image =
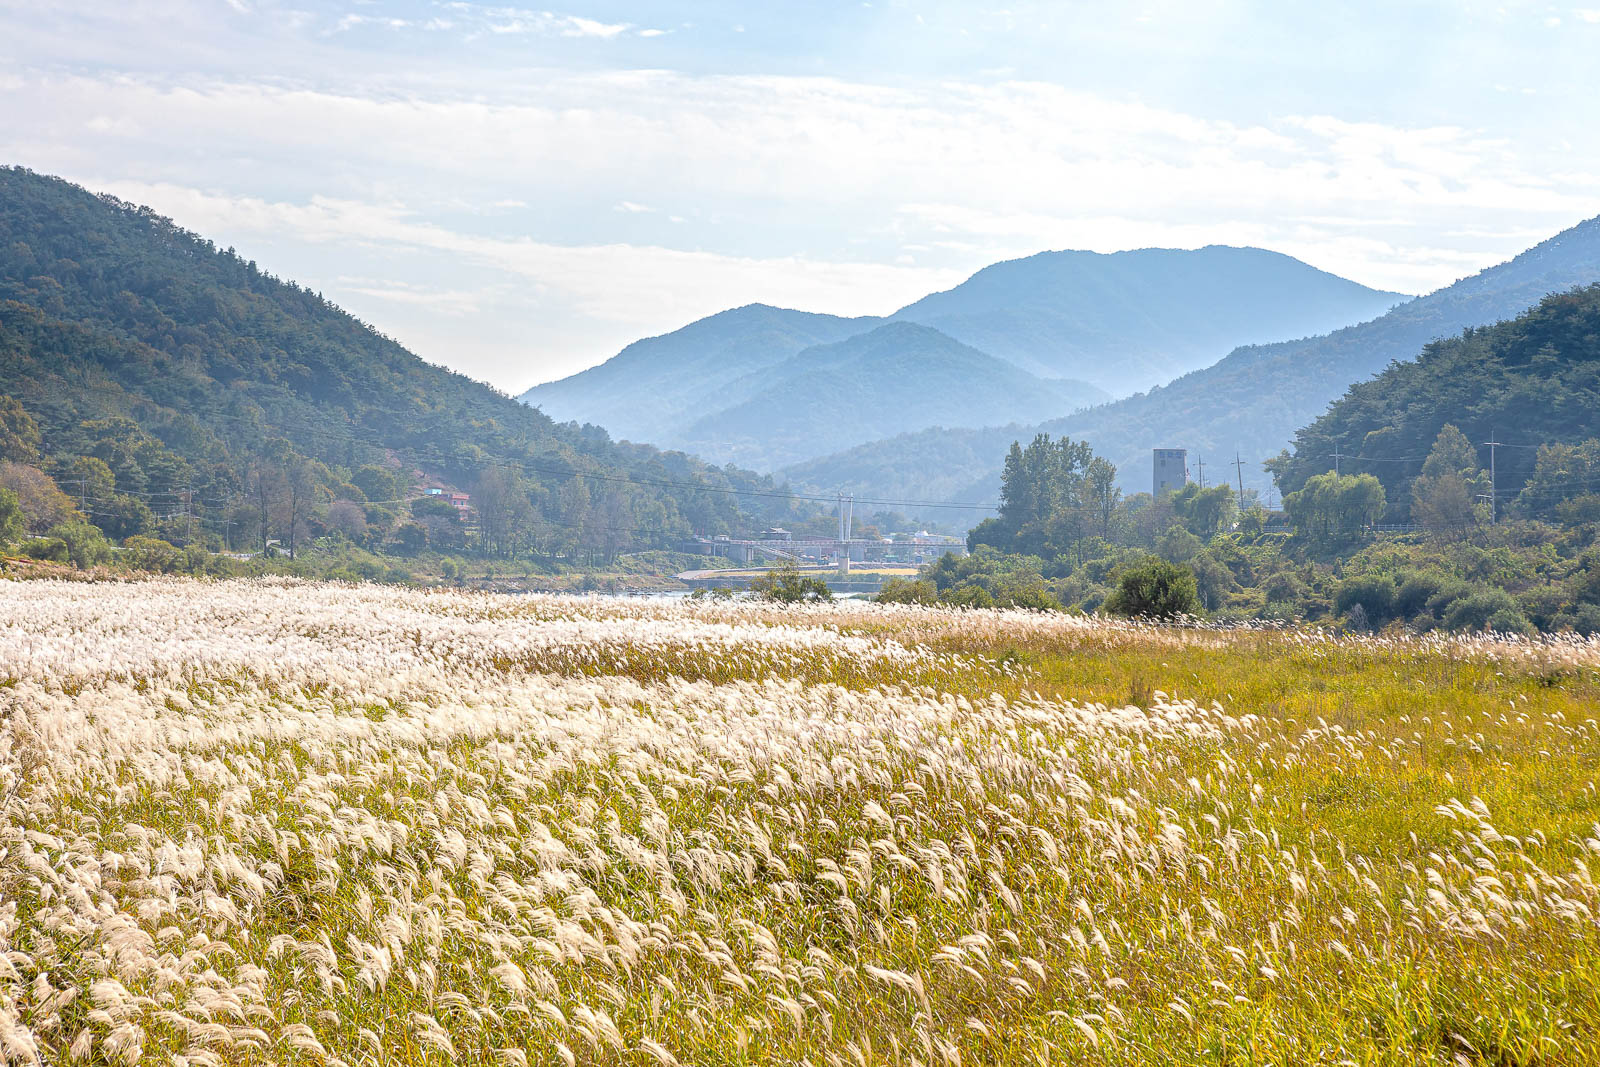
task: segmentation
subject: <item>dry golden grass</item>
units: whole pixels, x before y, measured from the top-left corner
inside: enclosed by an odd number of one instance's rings
[[[1052,1063],[1291,1062],[1552,1064],[1600,1061],[1598,738],[1599,651],[1592,645],[1339,640],[1299,633],[1181,630],[1015,613],[699,604],[471,595],[301,584],[0,582],[0,1052],[17,1063]]]

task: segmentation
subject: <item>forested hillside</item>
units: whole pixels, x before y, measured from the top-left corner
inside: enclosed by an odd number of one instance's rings
[[[1236,452],[1245,459],[1244,485],[1265,489],[1271,481],[1261,465],[1291,443],[1297,430],[1318,416],[1353,383],[1368,379],[1394,361],[1414,359],[1428,342],[1516,316],[1548,294],[1600,281],[1600,218],[1573,227],[1506,262],[1401,306],[1375,320],[1315,338],[1238,349],[1212,367],[1185,375],[1169,385],[1100,407],[1012,432],[1010,438],[1047,432],[1086,441],[1117,465],[1125,489],[1148,488],[1152,447],[1187,447],[1191,456],[1230,464]],[[986,464],[937,470],[946,483],[971,485],[992,494],[999,481],[998,453],[990,447],[997,436],[993,430],[939,430],[901,437],[787,469],[801,484],[838,485],[867,494],[885,491],[878,483],[851,481],[849,472],[928,469],[917,460],[931,443],[952,434],[973,439],[972,453],[993,455]],[[901,481],[900,491],[918,497],[917,485]]]
[[[0,393],[14,397],[41,431],[40,458],[91,516],[143,500],[157,516],[181,498],[185,510],[261,541],[280,522],[240,503],[261,481],[263,463],[288,481],[309,462],[318,504],[340,499],[393,507],[356,487],[354,473],[366,467],[386,472],[384,495],[404,497],[422,480],[471,489],[490,471],[514,485],[508,515],[547,544],[664,544],[692,530],[730,530],[744,522],[730,488],[771,491],[770,482],[647,448],[618,445],[596,428],[561,425],[487,386],[425,361],[310,291],[268,275],[231,249],[222,250],[149,211],[19,168],[0,169]],[[97,457],[107,465],[115,484],[90,476],[97,500],[69,470],[73,457]],[[301,535],[290,518],[290,544]],[[783,508],[782,500],[750,499]]]
[[[1515,319],[1433,343],[1414,361],[1395,363],[1376,378],[1356,384],[1324,414],[1297,433],[1293,449],[1271,464],[1284,493],[1302,489],[1307,479],[1338,466],[1346,473],[1372,473],[1385,485],[1391,518],[1420,521],[1413,508],[1413,487],[1447,425],[1461,432],[1462,459],[1454,466],[1466,470],[1468,482],[1484,481],[1472,495],[1494,489],[1501,506],[1534,517],[1549,517],[1563,502],[1600,493],[1600,468],[1581,446],[1600,437],[1600,285],[1546,297],[1535,309]],[[1491,458],[1488,441],[1500,442]],[[1488,482],[1493,458],[1493,486]]]

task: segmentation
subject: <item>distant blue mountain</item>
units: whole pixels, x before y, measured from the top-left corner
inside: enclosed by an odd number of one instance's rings
[[[932,326],[970,345],[1040,375],[1084,379],[1118,397],[1149,388],[1212,363],[1238,345],[1292,339],[1325,332],[1379,316],[1409,296],[1374,290],[1315,268],[1289,256],[1256,248],[1210,246],[1195,250],[1146,249],[1105,254],[1083,251],[1047,252],[986,267],[952,290],[927,296],[890,316]]]
[[[730,384],[724,395],[746,397],[694,421],[672,441],[707,460],[766,470],[808,458],[843,441],[869,441],[932,425],[1048,416],[1109,400],[1109,395],[1082,382],[1043,379],[961,343],[932,328],[908,322],[892,322],[839,342],[810,347],[777,365]]]
[[[1354,383],[1368,379],[1394,361],[1414,360],[1428,342],[1517,316],[1550,293],[1600,282],[1600,217],[1556,235],[1511,260],[1398,307],[1379,318],[1317,337],[1238,348],[1219,362],[1144,393],[1056,420],[1003,426],[930,430],[854,447],[785,470],[799,484],[846,488],[869,494],[967,500],[992,500],[998,488],[1000,466],[1008,443],[1044,432],[1084,440],[1119,466],[1126,489],[1148,489],[1152,447],[1185,447],[1220,464],[1215,471],[1231,473],[1235,452],[1243,459],[1244,484],[1264,487],[1270,484],[1260,465],[1289,445],[1298,429],[1316,418]]]
[[[606,362],[564,379],[530,388],[520,399],[539,408],[558,422],[575,421],[603,425],[614,437],[641,442],[660,441],[670,447],[679,431],[708,413],[745,398],[727,391],[730,383],[774,366],[810,346],[836,341],[872,329],[883,321],[875,318],[845,318],[752,304],[706,317],[671,333],[634,342]]]
[[[1279,254],[1253,249],[1210,247],[1193,251],[1151,250],[1117,253],[1051,252],[987,267],[949,292],[933,294],[885,318],[848,318],[752,305],[712,315],[666,335],[638,341],[598,367],[529,390],[521,398],[557,420],[598,423],[615,437],[701,452],[711,459],[788,463],[821,452],[928,425],[907,422],[937,411],[945,425],[969,426],[1070,414],[1079,407],[1161,382],[1207,362],[1238,343],[1300,336],[1379,314],[1404,297],[1365,288]],[[875,419],[828,420],[839,395],[799,365],[771,374],[805,350],[867,334],[890,321],[930,326],[964,351],[939,344],[938,376],[925,350],[934,341],[927,333],[892,331],[853,353],[871,353],[873,365],[854,368],[855,378],[898,410]],[[830,426],[828,437],[798,435],[761,445],[747,432],[750,413],[774,409],[781,393],[785,427]],[[721,412],[731,412],[725,434],[718,429]],[[892,383],[873,379],[892,365]]]

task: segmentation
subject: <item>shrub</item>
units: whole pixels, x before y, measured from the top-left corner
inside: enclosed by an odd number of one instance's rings
[[[1145,561],[1126,570],[1104,605],[1105,610],[1113,614],[1131,617],[1168,618],[1196,613],[1200,607],[1195,577],[1188,568],[1173,564],[1157,557],[1149,557]]]
[[[1349,613],[1357,606],[1361,607],[1367,620],[1374,625],[1379,625],[1395,616],[1396,587],[1392,578],[1386,575],[1362,575],[1349,578],[1340,583],[1335,598],[1335,610],[1341,613]]]
[[[416,523],[409,522],[400,525],[396,531],[396,541],[399,549],[402,553],[414,555],[426,547],[428,539],[427,531],[424,527]]]
[[[122,559],[131,569],[166,574],[177,573],[186,569],[184,553],[166,540],[144,536],[133,536],[124,539]]]
[[[1570,611],[1555,618],[1552,629],[1568,629],[1586,637],[1600,634],[1600,605],[1592,604],[1579,604]]]
[[[1425,606],[1427,612],[1436,618],[1443,619],[1450,611],[1455,602],[1471,595],[1474,591],[1474,587],[1461,579],[1447,577],[1443,579],[1435,592],[1427,598]]]
[[[1393,611],[1398,618],[1413,618],[1429,610],[1428,603],[1446,584],[1446,577],[1435,571],[1415,571],[1406,574],[1399,584],[1393,600]]]
[[[1552,630],[1558,627],[1557,621],[1565,604],[1565,599],[1559,587],[1549,586],[1539,586],[1523,591],[1517,598],[1519,610],[1540,630]]]
[[[1088,613],[1092,613],[1098,610],[1104,603],[1109,594],[1110,590],[1103,585],[1090,585],[1081,595],[1076,598],[1075,605],[1079,610]]]
[[[1197,594],[1202,605],[1207,611],[1215,611],[1222,607],[1228,594],[1238,588],[1232,572],[1215,558],[1209,551],[1202,551],[1190,560],[1189,565],[1195,579]]]
[[[24,518],[18,495],[10,489],[0,488],[0,546],[21,539],[24,534]]]
[[[85,522],[76,521],[56,525],[46,532],[46,537],[59,539],[67,545],[69,558],[75,566],[85,569],[104,563],[110,559],[111,548],[98,528]]]
[[[833,599],[831,593],[824,579],[801,574],[793,561],[786,561],[751,582],[751,589],[759,599],[784,604],[790,604],[825,601]]]
[[[1572,600],[1582,603],[1600,604],[1600,560],[1595,559],[1592,551],[1585,553],[1582,558],[1585,568],[1573,575],[1570,584],[1570,595]]]
[[[26,555],[37,560],[60,563],[67,563],[70,557],[67,543],[59,538],[41,537],[28,540],[21,545],[21,551]]]
[[[982,586],[972,585],[965,585],[944,591],[941,595],[942,602],[956,607],[979,608],[993,608],[995,604],[994,598]]]
[[[1062,611],[1062,604],[1041,585],[1004,586],[995,597],[998,606],[1021,608],[1044,611]]]
[[[1503,626],[1513,619],[1520,620],[1520,625],[1512,625],[1501,632],[1523,632],[1532,628],[1521,613],[1515,600],[1503,590],[1490,588],[1472,591],[1452,601],[1442,618],[1445,626],[1453,630],[1471,630],[1502,629],[1491,624],[1498,621]]]
[[[1513,608],[1496,611],[1487,621],[1483,629],[1497,633],[1510,635],[1533,636],[1538,631],[1521,612]]]
[[[938,602],[937,588],[932,581],[925,579],[889,578],[884,583],[875,599],[880,602],[889,603],[904,603],[932,605]]]
[[[1307,586],[1293,570],[1283,570],[1272,574],[1263,582],[1261,587],[1267,602],[1292,605],[1307,593]]]
[[[1193,533],[1181,526],[1174,525],[1157,541],[1156,550],[1159,556],[1172,563],[1185,563],[1192,559],[1204,549],[1204,542]]]

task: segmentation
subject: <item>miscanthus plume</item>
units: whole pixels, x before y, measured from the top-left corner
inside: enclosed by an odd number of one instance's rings
[[[0,583],[0,1055],[15,1063],[715,1063],[908,1064],[1219,1061],[1562,1062],[1594,1057],[1596,910],[1597,831],[1557,832],[1523,816],[1513,829],[1469,789],[1439,799],[1416,824],[1358,837],[1307,815],[1307,781],[1377,797],[1444,742],[1483,759],[1593,760],[1597,724],[1509,705],[1496,718],[1371,730],[1337,714],[1311,721],[1162,694],[1123,707],[1042,695],[1032,669],[1001,646],[1071,647],[1089,641],[1226,650],[1238,635],[1015,613],[806,609],[488,596],[290,582]],[[1592,668],[1592,644],[1369,640],[1361,654]],[[1259,638],[1318,649],[1331,639],[1287,632]]]

